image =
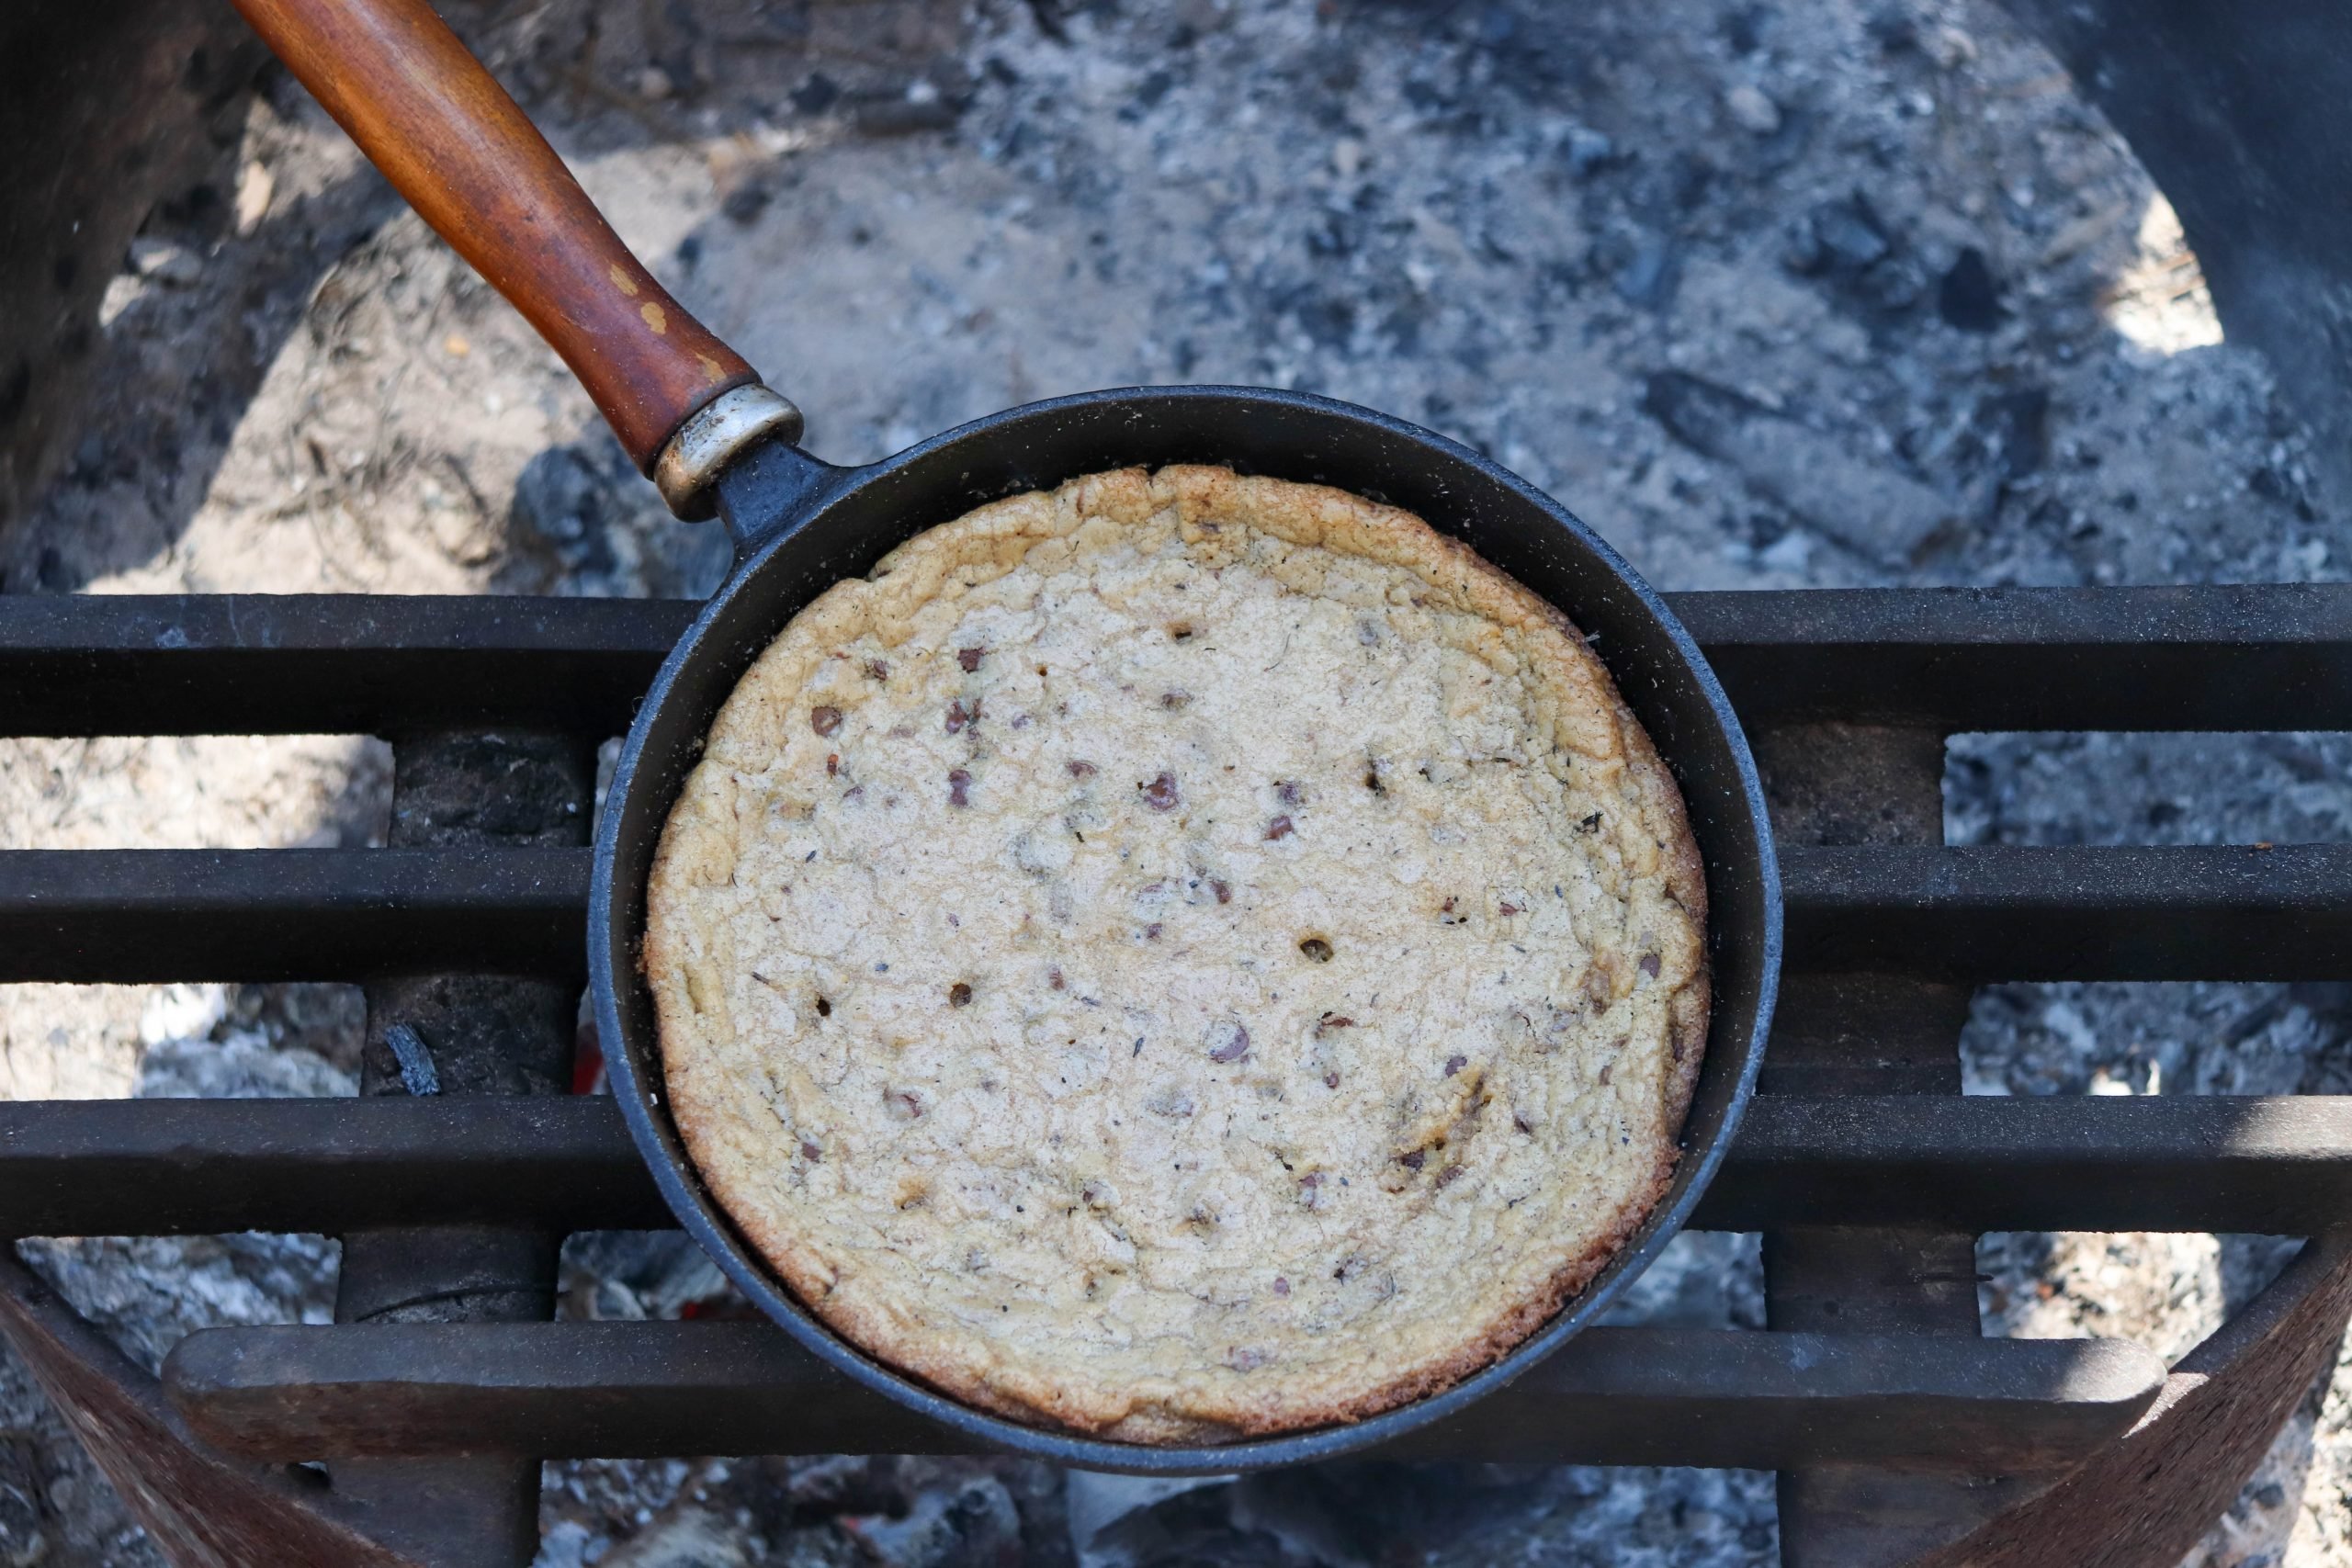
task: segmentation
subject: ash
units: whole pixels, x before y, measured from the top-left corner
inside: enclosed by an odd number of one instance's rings
[[[1810,4],[1136,0],[707,0],[664,7],[451,6],[630,241],[686,302],[807,409],[820,456],[860,462],[995,408],[1097,385],[1220,380],[1305,388],[1393,412],[1467,442],[1561,497],[1664,587],[2290,581],[2341,577],[2348,545],[2261,360],[2223,340],[2193,255],[2144,171],[2047,54],[1998,9],[1961,0]],[[207,187],[158,209],[108,294],[92,432],[38,508],[0,535],[7,590],[705,592],[725,568],[720,538],[669,522],[552,355],[390,195],[300,91],[270,76]],[[1019,1461],[833,1459],[549,1464],[542,1564],[1548,1563],[1731,1564],[1776,1561],[1770,1477],[1748,1472],[1351,1464],[1156,1495]],[[2337,738],[1967,737],[1951,748],[1946,832],[1955,843],[2337,840],[2352,823],[2352,749]],[[2027,986],[1983,992],[1962,1045],[1972,1092],[2344,1092],[2352,1082],[2352,998],[2338,986]],[[389,771],[374,742],[315,739],[0,743],[0,845],[380,843]],[[329,987],[0,989],[0,1094],[349,1093],[358,1003]],[[2276,1244],[2233,1236],[1999,1235],[1981,1244],[1988,1332],[2122,1335],[2177,1355],[2280,1266]],[[331,1302],[333,1247],[316,1237],[28,1243],[31,1260],[148,1363],[197,1323],[319,1320]],[[2313,1392],[2194,1564],[2352,1564],[2352,1376]],[[0,1364],[0,1556],[24,1563],[153,1562],[126,1515],[10,1360]],[[590,1318],[741,1312],[708,1264],[678,1236],[601,1234],[567,1247],[562,1311]],[[1755,1238],[1690,1235],[1636,1285],[1616,1321],[1760,1325]]]

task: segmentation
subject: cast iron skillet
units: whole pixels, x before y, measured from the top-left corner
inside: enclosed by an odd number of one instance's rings
[[[680,515],[721,514],[736,546],[736,567],[664,662],[623,748],[599,826],[590,918],[590,976],[613,1090],[666,1201],[741,1291],[810,1350],[847,1375],[981,1442],[1087,1468],[1170,1474],[1225,1472],[1333,1456],[1449,1416],[1530,1368],[1598,1315],[1681,1226],[1719,1163],[1752,1092],[1772,1006],[1781,943],[1780,891],[1766,810],[1750,755],[1726,699],[1685,630],[1613,550],[1545,494],[1464,446],[1375,412],[1295,392],[1208,387],[1091,392],[993,414],[866,468],[833,468],[797,448],[799,415],[669,297],[610,231],[536,130],[421,0],[237,0],[248,19],[416,207],[558,348]],[[1221,1447],[1155,1448],[1050,1433],[963,1406],[867,1357],[803,1309],[741,1237],[698,1179],[666,1109],[651,999],[637,967],[648,876],[660,833],[717,710],[756,655],[813,596],[914,535],[990,500],[1107,468],[1222,463],[1243,472],[1329,484],[1415,511],[1562,608],[1583,628],[1681,785],[1706,867],[1713,1003],[1711,1032],[1671,1190],[1611,1265],[1545,1327],[1491,1367],[1435,1396],[1349,1426]]]

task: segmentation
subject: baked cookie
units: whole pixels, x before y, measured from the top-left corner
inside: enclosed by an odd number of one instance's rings
[[[1550,1318],[1619,1248],[1666,1189],[1707,1031],[1703,877],[1677,787],[1585,641],[1560,613],[1413,515],[1329,489],[1185,467],[1104,473],[994,503],[922,535],[806,608],[762,655],[725,705],[666,827],[650,880],[646,953],[673,1114],[712,1193],[802,1302],[852,1342],[955,1397],[1013,1418],[1134,1442],[1216,1441],[1356,1419],[1437,1391],[1491,1361]]]

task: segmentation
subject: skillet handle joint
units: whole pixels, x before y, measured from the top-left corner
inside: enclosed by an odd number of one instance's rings
[[[755,383],[728,390],[694,412],[667,442],[654,466],[653,479],[674,515],[690,522],[710,518],[716,512],[715,482],[719,473],[756,441],[772,440],[787,444],[797,442],[804,428],[803,415],[793,402],[763,385]]]

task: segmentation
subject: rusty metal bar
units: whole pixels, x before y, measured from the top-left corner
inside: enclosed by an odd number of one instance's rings
[[[219,1329],[193,1334],[172,1353],[164,1376],[175,1404],[199,1431],[232,1451],[257,1454],[428,1453],[522,1448],[546,1455],[617,1457],[695,1453],[967,1452],[969,1440],[848,1381],[768,1324],[617,1323],[517,1325]],[[1521,1461],[1766,1467],[1834,1458],[1951,1468],[2064,1462],[2127,1429],[2163,1382],[2161,1360],[2125,1341],[1923,1341],[1913,1337],[1595,1328],[1460,1419],[1413,1434],[1385,1453]]]
[[[2177,1363],[2158,1398],[2126,1434],[2040,1495],[1907,1568],[2133,1568],[2182,1562],[2233,1502],[2296,1407],[2335,1369],[2352,1301],[2352,1235],[2316,1236],[2264,1292]]]
[[[369,1539],[368,1519],[345,1506],[342,1499],[306,1483],[308,1473],[225,1456],[198,1439],[166,1401],[156,1378],[136,1364],[50,1287],[9,1256],[0,1256],[0,1330],[101,1470],[111,1480],[154,1544],[175,1563],[265,1568],[300,1568],[329,1562],[343,1568],[425,1568]],[[15,1562],[52,1561],[40,1551],[18,1536],[7,1541]]]

